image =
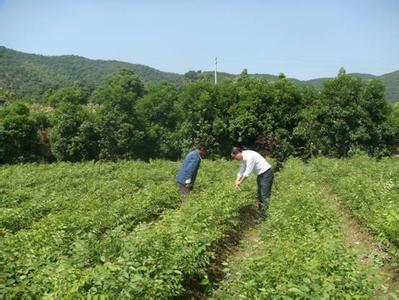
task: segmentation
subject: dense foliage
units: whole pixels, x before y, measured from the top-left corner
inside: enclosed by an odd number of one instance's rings
[[[376,161],[367,157],[358,157],[348,160],[342,160],[322,158],[317,159],[311,162],[312,166],[318,174],[324,181],[329,183],[342,202],[349,207],[358,218],[373,232],[377,234],[386,242],[391,243],[399,247],[399,157],[396,156],[392,158],[385,158],[380,161]]]
[[[397,141],[397,128],[389,121],[389,108],[386,104],[383,97],[383,88],[380,82],[375,80],[364,82],[346,75],[342,69],[336,79],[327,81],[322,91],[321,100],[318,104],[318,109],[311,108],[308,117],[299,128],[304,130],[306,134],[312,135],[317,149],[321,150],[322,154],[338,157],[343,157],[350,156],[357,153],[366,153],[375,156],[382,156],[390,153],[389,145],[394,145]]]
[[[190,194],[187,204],[180,206],[174,176],[179,165],[175,162],[155,160],[149,163],[128,161],[106,162],[35,164],[4,166],[0,167],[0,192],[4,200],[0,204],[0,298],[125,298],[166,299],[191,295],[195,292],[210,296],[215,286],[208,268],[222,247],[220,243],[229,237],[242,219],[240,212],[255,201],[255,183],[252,177],[239,191],[234,190],[232,182],[238,163],[223,160],[203,161],[194,192]],[[306,165],[297,159],[290,159],[276,178],[268,219],[257,227],[261,240],[247,245],[251,250],[224,263],[226,276],[213,296],[220,299],[311,298],[372,298],[382,287],[378,272],[373,265],[365,264],[343,239],[342,216],[336,201],[342,201],[373,230],[397,247],[397,206],[393,200],[398,186],[397,175],[397,157],[377,162],[364,157],[344,161],[328,159],[317,159]],[[340,176],[342,169],[356,173],[354,178]],[[327,183],[325,177],[329,168],[333,171]],[[371,165],[369,173],[362,173]],[[350,190],[347,185],[358,187]]]
[[[239,257],[234,261],[230,262],[232,270],[228,275],[229,279],[222,283],[217,298],[267,299],[284,297],[297,298],[342,298],[365,297],[372,292],[365,273],[359,271],[355,259],[343,244],[337,216],[328,201],[325,189],[315,184],[302,162],[290,160],[280,175],[276,193],[274,195],[270,212],[271,217],[260,229],[262,241],[253,251],[252,255]]]
[[[69,161],[161,158],[178,159],[198,141],[208,142],[208,153],[212,158],[227,155],[232,144],[243,144],[275,157],[281,162],[292,154],[306,159],[320,154],[337,157],[345,157],[357,154],[367,154],[378,157],[389,155],[399,149],[399,123],[398,106],[385,104],[383,84],[372,76],[358,74],[354,77],[347,75],[343,68],[335,79],[325,80],[323,86],[317,90],[304,85],[298,85],[283,76],[249,75],[245,69],[239,76],[221,73],[219,85],[212,84],[211,72],[191,71],[186,73],[179,85],[175,85],[178,75],[156,72],[145,67],[116,62],[94,61],[74,56],[50,57],[21,53],[0,47],[0,85],[0,163],[10,163],[30,161]],[[160,83],[145,84],[140,78],[151,81],[168,80]]]
[[[178,165],[171,162],[155,161],[148,164],[136,162],[70,164],[70,163],[31,165],[18,165],[0,168],[1,203],[0,216],[0,298],[5,292],[18,298],[22,295],[38,295],[43,293],[43,289],[47,289],[56,284],[59,276],[68,276],[67,270],[74,268],[81,270],[104,263],[104,259],[118,252],[121,246],[117,239],[128,234],[139,222],[155,220],[164,210],[176,208],[179,202],[173,176],[165,177],[165,173],[175,173]]]
[[[155,161],[149,163],[135,162],[33,165],[1,167],[0,185],[2,193],[7,199],[1,203],[0,228],[1,279],[0,294],[12,298],[40,297],[45,295],[51,298],[72,298],[103,294],[113,298],[164,298],[184,293],[183,280],[190,277],[206,279],[206,267],[212,255],[212,244],[225,236],[225,232],[238,222],[239,209],[254,200],[247,192],[253,192],[250,184],[238,194],[233,188],[231,175],[235,173],[236,163],[221,161],[204,161],[202,167],[206,172],[200,171],[195,192],[189,197],[189,204],[175,210],[179,201],[173,175],[179,165],[173,162]]]
[[[50,124],[45,116],[41,114],[31,114],[31,113],[28,107],[20,103],[12,103],[0,111],[0,163],[10,163],[29,162],[48,159],[49,144],[45,134],[46,130]]]
[[[24,104],[12,99],[12,95],[3,93],[7,98],[0,112],[0,147],[0,163],[46,160],[76,161],[91,160],[144,159],[157,158],[178,159],[195,144],[200,141],[208,143],[208,156],[217,157],[228,155],[231,146],[238,143],[254,148],[281,161],[292,155],[307,159],[316,155],[324,155],[336,157],[346,157],[361,153],[379,157],[392,154],[399,143],[399,125],[396,105],[388,105],[384,100],[382,84],[378,80],[364,81],[351,77],[341,70],[337,77],[326,82],[321,91],[307,87],[295,85],[282,74],[274,81],[250,77],[245,70],[235,81],[225,81],[215,85],[207,80],[198,80],[181,87],[165,82],[145,86],[134,72],[123,69],[110,75],[91,93],[84,87],[77,85],[47,93],[42,107]]]

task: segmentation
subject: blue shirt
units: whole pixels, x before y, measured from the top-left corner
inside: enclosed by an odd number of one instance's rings
[[[176,177],[177,182],[183,184],[191,183],[193,186],[196,179],[197,174],[200,164],[201,160],[201,156],[197,150],[194,150],[188,154],[183,162],[181,167]]]

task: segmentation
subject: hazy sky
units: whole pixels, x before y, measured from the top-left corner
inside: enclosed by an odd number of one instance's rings
[[[238,74],[245,67],[251,73],[284,73],[288,76],[303,79],[336,75],[340,67],[344,66],[348,72],[372,73],[378,75],[399,69],[399,0],[273,0],[267,1],[245,0],[148,0],[144,1],[100,0],[0,0],[0,45],[25,52],[51,55],[72,54],[101,59],[113,59],[148,65],[164,71],[183,73],[189,70],[212,70],[215,55],[219,57],[219,70]]]

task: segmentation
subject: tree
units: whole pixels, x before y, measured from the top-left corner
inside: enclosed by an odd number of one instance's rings
[[[320,106],[322,103],[320,100],[320,93],[313,88],[307,87],[302,87],[301,91],[303,102],[303,108],[297,113],[298,121],[297,126],[293,130],[292,141],[295,149],[294,151],[294,155],[307,159],[311,158],[318,153],[318,149],[321,149],[322,139],[317,135],[322,125],[318,119],[318,114],[320,110]]]
[[[384,100],[384,92],[382,84],[377,81],[364,82],[347,75],[342,68],[337,77],[326,82],[322,91],[321,98],[321,102],[316,113],[316,118],[319,124],[317,133],[318,147],[322,154],[331,156],[344,157],[359,153],[366,153],[371,155],[378,156],[389,154],[390,145],[393,143],[394,135],[393,129],[387,121],[388,109],[386,102]]]
[[[50,106],[55,107],[61,103],[79,104],[83,104],[87,103],[89,96],[89,92],[87,88],[80,86],[74,86],[72,87],[68,87],[62,88],[54,92],[50,92],[50,94],[46,96],[46,101]]]
[[[294,84],[286,78],[284,74],[280,74],[279,79],[272,83],[271,103],[269,104],[264,103],[265,107],[267,110],[261,117],[263,121],[263,130],[269,138],[271,142],[272,155],[281,161],[284,160],[295,153],[295,146],[296,148],[294,137],[294,131],[301,119],[301,111],[306,107],[302,89]]]
[[[37,134],[38,128],[36,121],[30,116],[30,111],[26,105],[19,103],[14,103],[1,111],[0,118],[0,163],[32,162],[39,159],[39,139]]]
[[[209,156],[216,156],[227,153],[230,149],[231,143],[228,130],[227,109],[230,106],[225,102],[226,98],[224,94],[227,90],[223,84],[215,86],[214,84],[204,79],[196,82],[185,87],[180,95],[179,100],[184,117],[184,120],[180,126],[179,131],[181,138],[181,149],[186,152],[199,142],[203,142],[208,145],[207,152]]]
[[[394,132],[393,150],[395,154],[399,153],[399,102],[395,103],[390,106],[389,121],[393,128]]]
[[[298,112],[304,107],[305,103],[300,89],[282,75],[274,82],[270,83],[264,79],[254,78],[250,78],[244,70],[235,83],[235,103],[228,109],[231,115],[229,125],[230,134],[236,142],[255,148],[264,154],[272,155],[280,160],[283,160],[294,153],[293,135],[293,131],[300,119]]]
[[[126,70],[121,70],[109,76],[93,94],[93,100],[102,104],[99,114],[100,146],[101,147],[100,158],[107,159],[115,159],[122,158],[127,159],[142,158],[147,159],[147,152],[150,150],[144,123],[137,114],[135,106],[138,99],[144,95],[144,88],[143,84],[133,72]]]
[[[244,69],[234,84],[234,88],[232,90],[231,96],[234,101],[228,109],[229,115],[229,133],[235,144],[242,144],[248,146],[252,146],[255,142],[257,138],[262,132],[264,121],[260,115],[264,115],[272,100],[270,85],[264,80],[249,77],[246,69]]]
[[[390,108],[390,113],[389,117],[392,123],[395,124],[396,127],[399,128],[399,102],[395,102],[397,103],[392,104]]]
[[[94,115],[84,110],[81,106],[68,103],[62,103],[55,113],[54,120],[54,126],[51,131],[51,150],[57,159],[75,162],[85,160],[93,160],[98,159],[99,151],[99,135],[96,124],[96,120]]]
[[[103,81],[100,85],[94,92],[91,98],[93,102],[103,104],[101,103],[113,102],[114,105],[125,105],[129,106],[131,100],[135,101],[136,100],[144,95],[144,85],[138,77],[134,72],[126,69],[122,69],[113,73]],[[119,104],[115,103],[119,101]]]
[[[179,143],[180,138],[178,134],[178,126],[183,120],[182,112],[178,102],[178,97],[179,91],[177,87],[167,82],[162,82],[162,83],[151,85],[145,96],[139,99],[136,104],[136,110],[139,117],[145,124],[149,142],[151,146],[148,153],[148,156],[159,157],[171,159],[178,159],[181,151]]]

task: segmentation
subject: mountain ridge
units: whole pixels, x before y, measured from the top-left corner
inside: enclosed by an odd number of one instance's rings
[[[184,74],[169,72],[165,72],[149,66],[141,64],[135,64],[127,62],[115,60],[91,59],[78,55],[60,55],[58,56],[26,53],[0,46],[0,88],[14,91],[18,97],[29,97],[40,98],[47,89],[55,89],[76,84],[81,84],[94,88],[111,73],[117,70],[124,68],[134,71],[144,82],[171,81],[181,84],[188,82],[194,78],[213,77],[213,71],[190,71]],[[384,83],[386,101],[390,103],[399,101],[399,70],[380,75],[376,75],[365,73],[350,73],[349,75],[366,80],[374,78],[380,79]],[[298,84],[312,86],[316,88],[321,88],[324,82],[332,77],[324,77],[305,80],[301,80],[294,78],[288,78]],[[279,75],[255,73],[248,76],[265,78],[269,80],[275,80]],[[219,73],[221,79],[233,79],[240,75],[223,72]]]

